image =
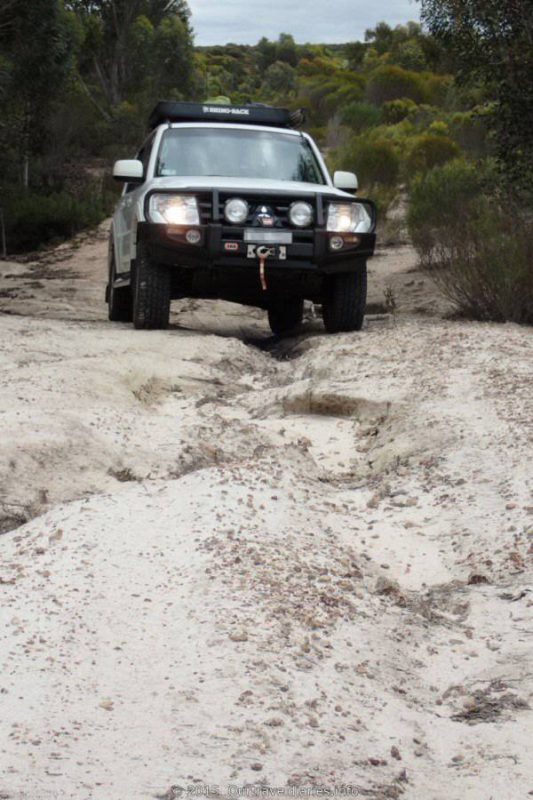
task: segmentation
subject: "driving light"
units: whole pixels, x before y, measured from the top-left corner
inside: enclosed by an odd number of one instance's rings
[[[187,243],[192,245],[196,245],[200,244],[201,240],[201,232],[195,229],[190,229],[192,230],[188,230],[185,236]]]
[[[365,233],[371,231],[372,227],[372,219],[363,205],[359,203],[331,203],[328,208],[327,231],[335,233]]]
[[[337,235],[330,238],[330,246],[331,250],[336,251],[342,250],[344,246],[344,240],[341,236]]]
[[[169,225],[181,225],[192,226],[200,224],[200,219],[197,201],[195,197],[184,195],[158,194],[151,195],[149,206],[149,214],[151,221]]]
[[[289,212],[290,223],[297,227],[306,227],[310,225],[313,219],[313,210],[310,204],[303,202],[296,202],[291,205]]]
[[[239,198],[232,198],[226,202],[224,209],[224,214],[227,221],[233,224],[241,224],[245,222],[249,213],[249,207],[247,202]]]

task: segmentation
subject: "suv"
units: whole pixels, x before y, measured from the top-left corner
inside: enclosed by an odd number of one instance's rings
[[[132,321],[136,328],[162,329],[168,326],[171,298],[218,298],[267,309],[271,329],[278,336],[289,332],[302,321],[304,298],[322,306],[325,327],[328,332],[361,330],[366,305],[367,259],[374,253],[376,214],[373,202],[354,198],[358,183],[354,173],[336,172],[332,181],[320,152],[310,136],[295,129],[303,114],[254,104],[243,106],[165,102],[157,104],[149,123],[151,132],[134,160],[117,161],[114,167],[114,178],[126,184],[112,221],[109,252],[109,278],[106,294],[110,320]]]

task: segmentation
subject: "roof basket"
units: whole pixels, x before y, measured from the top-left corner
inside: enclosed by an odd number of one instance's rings
[[[256,103],[251,103],[242,106],[222,105],[210,103],[170,102],[163,101],[158,103],[149,117],[150,130],[166,122],[226,122],[286,128],[293,128],[298,127],[304,122],[305,116],[303,109],[291,112],[286,109],[276,108]]]

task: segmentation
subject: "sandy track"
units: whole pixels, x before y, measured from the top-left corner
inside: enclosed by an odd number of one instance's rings
[[[384,287],[392,286],[400,309],[396,316],[372,315],[363,334],[326,337],[317,320],[308,319],[299,337],[280,343],[269,338],[263,313],[222,303],[176,303],[171,331],[143,333],[106,322],[102,301],[105,230],[98,237],[64,247],[40,262],[3,264],[0,283],[1,379],[0,493],[2,626],[0,797],[121,798],[179,797],[181,787],[268,787],[353,786],[352,796],[422,800],[518,800],[533,791],[529,765],[531,726],[530,550],[533,527],[531,488],[531,334],[525,328],[444,321],[435,314],[441,307],[407,247],[383,253],[373,266],[371,310],[382,311]]]

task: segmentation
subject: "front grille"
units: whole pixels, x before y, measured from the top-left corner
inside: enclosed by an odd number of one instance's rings
[[[202,225],[208,224],[213,221],[213,216],[212,212],[213,206],[213,202],[211,197],[199,196],[198,200],[200,216],[200,221]]]
[[[258,211],[262,206],[268,207],[273,213],[276,219],[274,228],[291,229],[292,227],[289,220],[289,211],[291,203],[300,200],[307,202],[314,208],[315,214],[315,225],[317,218],[317,212],[315,196],[304,196],[289,198],[285,195],[257,194],[248,194],[244,192],[234,192],[232,193],[220,193],[218,197],[218,212],[220,220],[224,221],[224,207],[227,200],[236,197],[240,197],[248,202],[250,209],[248,217],[242,227],[250,227],[257,223],[255,218]],[[313,225],[308,229],[304,229],[304,232],[312,232]]]

